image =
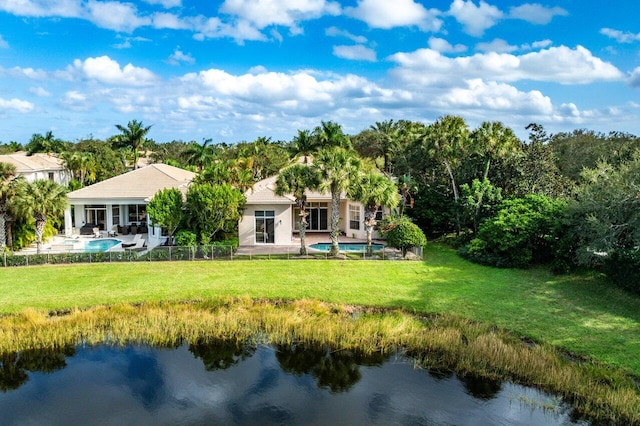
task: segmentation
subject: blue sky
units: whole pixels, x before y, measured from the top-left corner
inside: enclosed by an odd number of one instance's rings
[[[91,136],[103,139],[117,133],[115,126],[136,119],[153,126],[148,136],[159,142],[213,138],[214,142],[251,141],[262,135],[289,141],[300,129],[312,129],[324,119],[339,122],[348,133],[356,133],[377,121],[405,119],[431,123],[444,114],[461,115],[473,129],[483,121],[502,121],[524,139],[528,122],[540,123],[551,133],[584,128],[605,132],[616,130],[640,135],[640,1],[558,0],[540,3],[497,0],[355,0],[339,2],[324,0],[227,0],[223,1],[151,0],[137,2],[86,0],[0,0],[0,142],[27,142],[33,133],[53,132],[55,136],[72,141]]]

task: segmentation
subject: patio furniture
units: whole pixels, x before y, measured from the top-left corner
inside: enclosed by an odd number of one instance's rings
[[[110,237],[114,237],[117,236],[118,226],[116,225],[114,225],[111,230],[107,231],[107,235]]]
[[[138,234],[138,228],[136,224],[132,224],[130,228],[131,228],[131,233],[134,234]]]
[[[87,223],[81,227],[80,230],[80,235],[90,235],[94,234],[93,228],[97,227],[97,224],[89,223]]]
[[[92,229],[93,233],[93,237],[96,238],[101,238],[102,236],[100,232],[100,228],[96,227],[95,227]]]
[[[126,226],[122,226],[118,225],[117,229],[119,234],[123,235],[127,235],[129,234],[128,227]]]

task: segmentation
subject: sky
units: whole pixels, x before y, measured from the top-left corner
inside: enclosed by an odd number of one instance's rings
[[[213,1],[181,0],[148,0],[136,2],[91,0],[0,0],[0,142],[27,142],[34,133],[53,132],[54,136],[71,142],[91,137],[103,139],[119,133],[115,126],[135,119],[152,126],[148,137],[162,143],[174,140],[228,142],[252,141],[261,136],[289,141],[301,130],[315,128],[322,121],[336,121],[347,133],[355,134],[379,121],[405,119],[429,124],[446,115],[462,116],[472,130],[484,121],[501,121],[524,140],[527,136],[526,125],[533,122],[543,125],[549,134],[587,128],[599,132],[620,131],[640,135],[640,4],[639,0],[549,0],[542,3],[499,0],[235,0]]]

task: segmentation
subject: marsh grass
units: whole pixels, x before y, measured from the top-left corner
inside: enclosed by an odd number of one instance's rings
[[[422,367],[507,380],[538,387],[561,395],[573,404],[577,412],[598,420],[626,424],[640,424],[640,393],[632,378],[613,368],[607,368],[595,363],[570,357],[549,345],[532,343],[496,327],[451,316],[418,316],[402,311],[334,304],[306,299],[295,301],[270,301],[247,298],[221,298],[202,301],[121,304],[57,313],[26,309],[17,314],[0,318],[0,355],[27,349],[54,348],[80,344],[105,344],[122,345],[137,343],[172,347],[182,343],[220,339],[238,342],[250,341],[258,336],[265,342],[276,344],[318,343],[340,349],[358,350],[368,354],[376,352],[391,354],[402,349]]]

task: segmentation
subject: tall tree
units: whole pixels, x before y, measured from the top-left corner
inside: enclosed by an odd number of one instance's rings
[[[308,157],[315,153],[318,148],[318,141],[316,137],[315,139],[309,130],[298,130],[298,133],[289,144],[288,148],[291,158],[304,157],[304,163],[308,163]]]
[[[17,184],[20,180],[16,172],[16,167],[12,164],[0,162],[0,251],[4,250],[5,245],[7,245],[7,221],[9,219],[9,210],[12,199],[16,193]]]
[[[146,140],[146,136],[150,130],[152,126],[144,126],[143,123],[136,120],[132,120],[128,122],[127,127],[117,124],[116,127],[121,133],[116,139],[118,147],[130,147],[132,151],[133,168],[136,169],[138,165],[139,153],[143,146]]]
[[[330,121],[322,121],[320,126],[316,127],[314,131],[313,136],[316,140],[317,149],[324,149],[332,147],[339,147],[347,149],[351,149],[352,145],[348,136],[344,134],[340,124]]]
[[[211,164],[212,164],[216,157],[216,153],[212,145],[210,145],[213,139],[204,139],[202,144],[192,143],[184,150],[183,155],[186,160],[185,164],[195,166],[199,172]]]
[[[246,200],[243,194],[237,189],[228,184],[213,185],[206,183],[196,183],[189,186],[186,196],[186,210],[189,215],[189,223],[200,233],[200,243],[207,244],[216,238],[218,233],[222,231],[229,231],[236,226],[239,219]]]
[[[391,162],[390,158],[398,143],[400,126],[392,119],[387,121],[377,122],[373,125],[369,128],[380,136],[383,161],[383,167],[382,169],[386,174],[391,175]]]
[[[147,207],[147,211],[153,225],[157,225],[166,230],[168,234],[168,244],[173,245],[173,236],[182,221],[184,213],[183,193],[177,188],[167,188],[157,192],[150,201]]]
[[[377,223],[376,218],[377,211],[382,207],[392,208],[398,205],[399,197],[398,190],[394,182],[390,178],[376,170],[369,171],[360,173],[354,181],[348,192],[349,197],[362,203],[365,209],[364,223],[367,239],[367,244],[369,255],[372,251],[372,238],[373,230]]]
[[[67,203],[66,192],[66,188],[50,180],[37,180],[31,183],[24,183],[21,187],[16,197],[16,203],[17,209],[23,216],[32,217],[35,221],[35,233],[37,248],[37,252],[40,253],[41,249],[44,230],[48,220],[60,218],[64,213]]]
[[[319,168],[323,183],[320,188],[324,190],[329,190],[331,194],[331,215],[330,222],[331,232],[330,234],[331,244],[330,255],[336,255],[339,251],[339,210],[340,200],[342,192],[347,191],[355,180],[360,169],[361,162],[354,151],[348,150],[342,147],[334,146],[334,147],[322,149],[314,160],[314,162]]]
[[[65,145],[63,141],[57,138],[55,138],[52,131],[48,131],[44,136],[40,134],[34,134],[31,139],[26,145],[25,148],[27,152],[27,155],[31,155],[35,153],[45,153],[49,154],[54,153],[59,153],[63,151]]]
[[[466,123],[463,118],[449,115],[440,118],[434,123],[426,128],[420,139],[427,152],[433,159],[442,164],[449,178],[451,189],[454,197],[455,209],[456,232],[459,234],[461,230],[460,216],[459,212],[460,206],[460,198],[458,186],[456,179],[456,168],[469,153],[469,140],[470,134]]]
[[[307,218],[308,214],[306,209],[307,203],[306,190],[317,190],[321,183],[321,177],[318,168],[305,164],[295,164],[282,170],[278,176],[276,183],[276,188],[275,193],[281,196],[287,194],[292,194],[295,198],[296,205],[300,210],[300,216],[298,224],[301,245],[300,252],[301,256],[307,254],[305,237],[307,224]]]

